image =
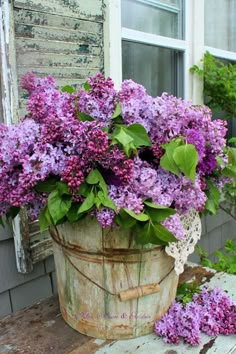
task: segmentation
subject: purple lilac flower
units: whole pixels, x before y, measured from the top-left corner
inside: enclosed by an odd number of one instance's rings
[[[187,129],[186,132],[185,136],[186,140],[187,143],[190,144],[194,145],[198,154],[198,160],[199,162],[202,161],[202,160],[205,155],[205,142],[204,138],[200,132],[198,130],[194,129]]]
[[[98,167],[106,180],[111,198],[118,208],[128,208],[139,214],[144,208],[143,200],[149,198],[157,204],[174,208],[180,214],[187,213],[190,209],[203,210],[206,198],[203,191],[206,187],[205,176],[211,176],[212,170],[221,168],[215,165],[217,155],[227,164],[227,159],[223,152],[225,144],[226,123],[219,120],[211,121],[211,111],[206,107],[195,106],[191,103],[164,93],[159,98],[147,95],[145,88],[131,80],[127,80],[122,83],[120,92],[115,92],[112,80],[104,78],[102,74],[98,74],[88,79],[89,91],[80,90],[75,94],[70,94],[57,90],[54,78],[50,76],[38,78],[32,73],[28,73],[21,81],[21,86],[28,91],[27,116],[19,123],[10,127],[0,124],[0,213],[4,214],[11,206],[28,205],[32,210],[31,215],[36,214],[37,207],[40,203],[34,189],[36,184],[52,175],[69,185],[73,201],[77,200],[76,191],[91,169]],[[136,155],[129,158],[116,146],[111,145],[107,134],[103,129],[104,125],[111,127],[111,117],[118,101],[121,105],[121,114],[125,124],[139,123],[145,127],[152,143],[151,148],[142,148]],[[190,181],[181,174],[176,176],[160,167],[160,159],[164,152],[162,144],[166,143],[179,136],[183,141],[194,145],[198,153],[199,160],[195,182]],[[166,227],[175,232],[177,237],[181,238],[180,224],[176,216],[164,221]],[[78,120],[76,109],[95,118],[92,122],[82,122]],[[222,185],[227,181],[219,180],[213,181]],[[150,156],[144,162],[147,151]]]
[[[164,220],[161,224],[174,235],[177,240],[183,240],[184,236],[184,232],[183,227],[181,222],[180,217],[178,214],[174,214]]]
[[[102,228],[106,228],[111,226],[112,225],[115,214],[113,210],[105,208],[101,209],[103,210],[99,210],[95,212],[96,217],[98,221]]]
[[[147,95],[145,88],[141,85],[136,83],[131,80],[124,80],[121,86],[121,89],[119,93],[120,103],[121,103],[122,115],[125,123],[129,125],[129,124],[136,123],[143,125],[145,129],[149,132],[150,128],[150,123],[152,119],[152,110],[153,98]]]
[[[142,202],[142,198],[138,197],[137,194],[132,191],[132,189],[126,186],[122,186],[118,187],[114,185],[110,185],[109,188],[109,196],[115,205],[116,205],[118,213],[121,208],[126,208],[132,211],[137,214],[138,214],[142,211],[144,206]]]
[[[114,111],[117,100],[117,94],[114,88],[114,84],[110,77],[106,79],[99,73],[94,76],[89,78],[88,83],[90,87],[90,91],[84,91],[83,89],[79,89],[76,95],[78,100],[78,107],[79,111],[86,114],[91,116],[100,122],[107,124],[112,115]]]
[[[154,332],[158,335],[162,337],[165,343],[178,344],[179,342],[179,330],[178,325],[180,321],[182,313],[182,305],[174,301],[167,313],[162,316],[160,320],[156,321],[154,325]]]
[[[236,334],[236,304],[229,298],[225,292],[217,288],[210,290],[203,286],[200,293],[193,296],[193,300],[185,305],[178,304],[177,302],[173,302],[167,313],[162,316],[159,320],[155,322],[154,331],[157,335],[161,336],[166,343],[178,344],[181,337],[187,343],[193,346],[200,344],[200,333],[201,331],[210,336],[215,336],[219,334],[229,335],[232,334]]]

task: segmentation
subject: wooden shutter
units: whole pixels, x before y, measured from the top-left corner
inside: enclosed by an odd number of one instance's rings
[[[99,72],[103,72],[104,65],[103,54],[103,26],[104,16],[103,12],[104,0],[14,0],[1,0],[0,5],[0,27],[1,55],[0,62],[2,102],[4,120],[8,125],[17,122],[25,113],[25,103],[24,94],[19,86],[20,78],[27,72],[31,71],[39,76],[51,75],[55,77],[58,86],[71,85],[80,86],[89,76]],[[42,260],[52,253],[51,240],[48,232],[40,233],[37,221],[29,222],[23,210],[20,216],[16,217],[13,223],[14,236],[18,271],[24,273],[31,271],[34,263]]]

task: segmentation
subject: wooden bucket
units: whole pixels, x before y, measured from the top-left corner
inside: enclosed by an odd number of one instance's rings
[[[141,247],[135,244],[134,238],[130,230],[122,230],[118,228],[102,229],[97,222],[88,217],[76,224],[62,224],[50,229],[53,240],[59,299],[61,312],[64,319],[69,325],[79,332],[93,337],[105,339],[120,339],[131,338],[147,334],[152,332],[154,321],[167,311],[176,294],[178,279],[174,269],[174,259],[166,254],[162,246]]]

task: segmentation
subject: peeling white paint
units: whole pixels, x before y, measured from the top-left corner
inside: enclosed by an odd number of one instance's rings
[[[46,321],[42,324],[46,327],[51,327],[57,322],[54,320],[48,320],[50,321]]]
[[[9,44],[9,33],[7,29],[9,28],[9,10],[7,2],[3,0],[1,4],[0,11],[0,36],[1,54],[1,58],[0,62],[1,64],[2,86],[2,98],[3,114],[4,122],[9,125],[11,124],[11,110],[10,97],[8,77],[9,77],[9,70],[7,62],[7,54],[6,49]]]

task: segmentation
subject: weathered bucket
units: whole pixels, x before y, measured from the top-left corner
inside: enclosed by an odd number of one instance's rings
[[[118,228],[102,229],[97,222],[88,217],[76,224],[64,224],[51,228],[51,233],[54,240],[54,250],[60,307],[63,318],[69,325],[81,333],[97,338],[110,339],[130,338],[152,333],[154,321],[167,311],[176,294],[178,279],[174,269],[174,259],[166,254],[163,247],[158,246],[150,248],[136,245],[132,233],[128,230],[122,230]]]

